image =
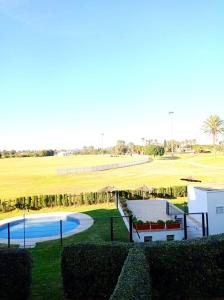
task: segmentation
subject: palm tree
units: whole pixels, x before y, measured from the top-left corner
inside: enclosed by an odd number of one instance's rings
[[[224,133],[224,122],[219,116],[215,115],[212,115],[204,121],[202,129],[204,133],[211,135],[212,135],[213,143],[213,148],[215,148],[216,138],[218,134],[223,133]]]

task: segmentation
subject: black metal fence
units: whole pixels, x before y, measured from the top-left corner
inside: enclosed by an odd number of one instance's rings
[[[40,226],[39,221],[34,219],[30,219],[28,214],[28,216],[19,220],[0,225],[0,248],[11,247],[18,247],[27,248],[34,247],[36,244],[44,242],[48,243],[49,241],[58,245],[59,246],[63,246],[63,245],[77,242],[98,240],[109,241],[119,241],[132,242],[132,216],[123,216],[99,217],[95,217],[92,225],[85,229],[86,224],[89,222],[89,219],[82,219],[82,222],[76,227],[77,223],[73,226],[72,221],[68,226],[63,218],[52,223],[46,223],[46,226]],[[129,229],[125,224],[125,219],[127,224],[129,224]]]

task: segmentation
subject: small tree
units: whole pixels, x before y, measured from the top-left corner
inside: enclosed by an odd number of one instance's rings
[[[125,143],[126,142],[122,140],[118,140],[116,145],[114,149],[115,153],[115,154],[120,155],[127,153],[128,148]]]
[[[153,155],[154,157],[157,156],[163,156],[165,152],[165,151],[164,147],[155,145],[148,145],[145,147],[145,151],[144,151],[146,155]]]

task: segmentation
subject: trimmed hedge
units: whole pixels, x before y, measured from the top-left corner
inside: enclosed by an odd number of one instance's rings
[[[142,199],[144,195],[145,200],[147,198],[155,198],[157,197],[162,198],[166,198],[171,199],[169,198],[186,197],[187,195],[187,186],[173,186],[171,187],[163,187],[153,188],[151,193],[149,192],[143,192],[135,190],[128,190],[120,191],[119,193],[120,197],[125,198],[130,200],[135,199]]]
[[[170,299],[174,300],[187,299],[204,299],[214,297],[224,297],[224,235],[205,238],[199,240],[168,242],[156,242],[144,247],[150,268],[151,282],[153,293],[153,299]]]
[[[11,211],[17,208],[20,209],[28,208],[34,210],[38,210],[47,207],[70,206],[91,205],[101,203],[114,202],[114,197],[112,193],[109,194],[105,192],[90,192],[88,193],[82,193],[78,195],[74,194],[66,194],[46,195],[19,197],[9,200],[4,200],[0,199],[0,211],[5,212]],[[175,186],[171,187],[167,187],[153,188],[152,193],[144,192],[144,198],[156,198],[154,197],[171,198],[182,197],[187,196],[187,186]],[[142,199],[143,197],[142,192],[133,190],[128,190],[124,191],[119,191],[119,196],[128,199]]]
[[[130,248],[129,252],[123,267],[116,286],[114,291],[109,300],[136,300],[134,299],[143,300],[148,300],[152,299],[151,296],[150,278],[149,271],[149,267],[144,253],[142,249],[138,248]]]
[[[20,249],[12,249],[8,250],[0,250],[0,300],[25,300],[29,298],[31,285],[31,260],[30,256],[26,250]]]
[[[66,247],[63,250],[61,262],[61,266],[65,298],[70,300],[75,299],[83,300],[90,299],[108,299],[112,293],[129,250],[129,244],[125,243],[101,243],[95,244],[89,242]]]
[[[11,211],[17,208],[20,209],[28,208],[32,210],[38,210],[42,208],[49,207],[56,207],[61,206],[65,207],[70,206],[75,206],[88,205],[97,204],[101,203],[114,202],[114,198],[112,194],[108,195],[109,194],[104,192],[100,193],[96,193],[98,192],[93,193],[82,193],[78,195],[74,194],[66,194],[46,195],[19,197],[9,200],[4,200],[0,199],[0,211],[5,212]]]

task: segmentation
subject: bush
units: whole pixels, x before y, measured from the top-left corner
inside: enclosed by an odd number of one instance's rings
[[[0,300],[25,300],[29,298],[31,283],[31,260],[30,256],[26,250],[20,249],[0,250]]]
[[[194,299],[198,298],[202,299],[223,296],[224,294],[224,237],[220,235],[219,240],[217,237],[206,238],[198,240],[173,242],[156,242],[145,246],[145,251],[148,261],[150,269],[151,281],[154,299],[170,299],[174,300],[185,299]]]
[[[108,299],[112,293],[116,284],[119,275],[128,252],[129,244],[123,243],[99,243],[97,244],[87,243],[78,244],[64,248],[62,255],[61,263],[64,292],[66,299],[77,299],[81,300],[92,299]]]
[[[145,256],[143,251],[139,248],[131,248],[126,259],[114,291],[109,300],[132,300],[136,299],[141,300],[149,300],[151,299],[149,270],[148,263]]]

